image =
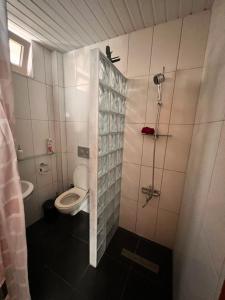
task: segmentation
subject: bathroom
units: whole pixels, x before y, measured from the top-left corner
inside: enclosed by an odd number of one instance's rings
[[[17,178],[20,211],[17,215],[22,225],[22,234],[7,214],[13,214],[13,207],[0,206],[1,213],[0,232],[5,235],[0,241],[0,299],[33,300],[90,299],[225,300],[225,207],[224,196],[225,159],[223,155],[225,148],[225,106],[224,95],[225,63],[224,0],[148,0],[3,0],[0,9],[0,61],[6,60],[10,68],[6,84],[4,70],[0,74],[0,98],[11,132],[15,167],[11,170]],[[12,262],[12,268],[5,267],[5,240],[7,240]],[[5,181],[6,176],[1,176],[0,197],[8,201]],[[4,147],[0,147],[0,167],[9,177],[4,157]],[[2,124],[1,131],[3,135],[0,140],[4,144],[4,129]],[[23,258],[19,258],[20,246],[23,250]],[[13,92],[13,102],[6,105]]]

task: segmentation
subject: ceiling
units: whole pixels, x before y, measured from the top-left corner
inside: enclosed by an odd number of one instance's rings
[[[7,0],[7,4],[9,24],[9,29],[25,38],[35,40],[43,44],[52,49],[57,49],[63,52],[78,48],[131,32],[146,27],[165,22],[210,8],[212,4],[213,0]]]

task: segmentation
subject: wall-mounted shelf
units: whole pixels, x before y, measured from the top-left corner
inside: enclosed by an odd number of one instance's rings
[[[32,159],[41,157],[46,156],[52,156],[56,154],[55,152],[53,153],[46,153],[38,155],[24,157],[23,159],[17,159],[18,162]]]

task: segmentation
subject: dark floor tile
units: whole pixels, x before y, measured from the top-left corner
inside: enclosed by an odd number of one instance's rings
[[[166,290],[162,289],[159,283],[152,282],[145,277],[143,277],[139,274],[134,271],[131,271],[128,277],[125,290],[124,291],[121,300],[139,300],[143,299],[154,300],[172,300],[172,299]]]
[[[77,288],[78,288],[79,292],[85,296],[90,300],[116,300],[120,299],[120,298],[128,272],[128,267],[118,261],[113,260],[113,259],[106,255],[104,255],[99,264],[97,268],[92,268],[94,267],[89,266],[87,271]]]
[[[138,240],[139,239],[138,236],[126,230],[119,227],[116,232],[109,245],[106,251],[106,253],[110,256],[115,259],[129,263],[132,263],[128,259],[121,255],[122,249],[124,248],[132,252],[135,252]]]
[[[166,289],[170,289],[172,284],[172,251],[169,249],[158,244],[141,238],[137,249],[137,254],[144,258],[149,260],[153,262],[154,263],[159,265],[159,272],[160,273],[156,274],[141,266],[137,264],[133,265],[134,270],[141,275],[146,277],[149,278],[156,283],[160,283],[162,287]]]
[[[89,264],[89,249],[88,244],[74,238],[70,237],[65,240],[64,244],[58,245],[58,250],[52,253],[52,257],[50,257],[46,263],[52,270],[58,274],[65,280],[74,288],[87,268]]]
[[[73,219],[71,228],[71,232],[72,236],[73,236],[86,242],[89,243],[89,214],[85,212],[81,211],[75,216],[77,217]]]
[[[39,278],[36,282],[36,285],[31,286],[31,296],[32,300],[62,300],[60,299],[70,300],[74,293],[74,292],[70,286],[56,274],[49,269],[45,267],[44,267]]]

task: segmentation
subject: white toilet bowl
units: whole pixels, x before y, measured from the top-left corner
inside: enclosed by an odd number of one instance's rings
[[[87,176],[87,167],[83,165],[82,166],[78,166],[74,171],[73,177],[74,185],[75,187],[68,190],[57,197],[54,204],[58,211],[64,214],[69,214],[73,215],[77,214],[80,210],[82,206],[88,199],[88,195]]]

